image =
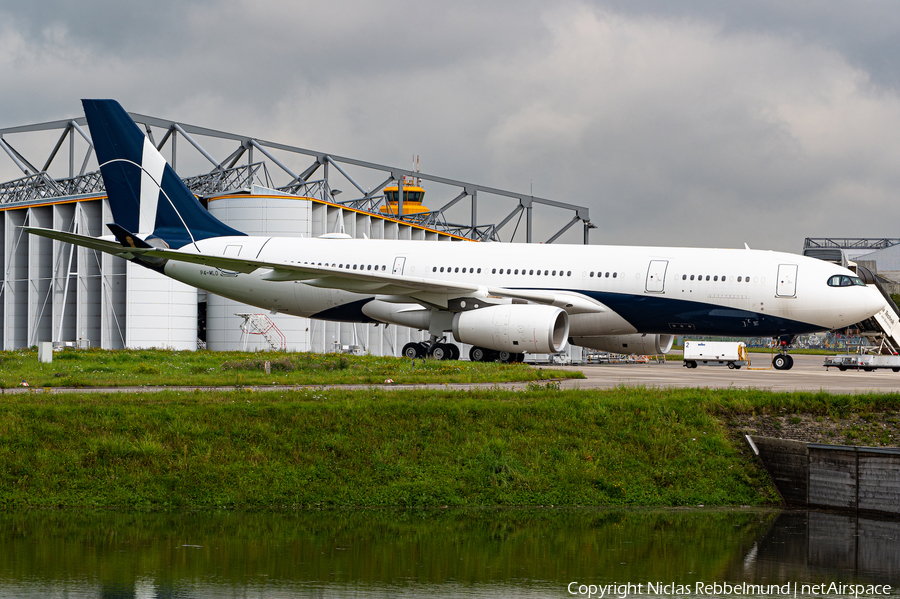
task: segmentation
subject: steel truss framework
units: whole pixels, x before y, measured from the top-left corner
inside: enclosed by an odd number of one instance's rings
[[[848,249],[865,249],[878,250],[900,244],[900,239],[894,238],[811,238],[807,237],[804,242],[804,250],[809,249],[829,248]]]
[[[803,255],[847,266],[848,260],[855,259],[854,256],[858,256],[884,249],[900,244],[900,239],[894,238],[808,238],[804,239]]]
[[[193,192],[202,197],[225,192],[249,189],[255,183],[287,194],[308,197],[381,216],[380,209],[386,202],[383,190],[390,185],[413,179],[428,181],[450,188],[456,195],[439,208],[425,213],[401,215],[397,220],[466,238],[483,241],[501,241],[501,230],[515,220],[514,236],[524,212],[526,242],[533,242],[533,206],[538,205],[570,213],[570,219],[544,243],[552,243],[577,223],[582,222],[585,245],[589,240],[589,230],[593,228],[586,207],[355,159],[133,113],[128,114],[144,127],[150,139],[161,152],[167,145],[171,153],[170,163],[177,172],[177,140],[182,139],[213,165],[208,173],[184,179]],[[0,129],[0,147],[25,177],[0,184],[0,204],[40,202],[59,198],[104,192],[103,183],[98,171],[86,171],[94,153],[91,139],[85,131],[86,118],[80,118]],[[39,169],[12,145],[8,136],[33,133],[60,130],[60,137]],[[478,224],[479,196],[490,196],[518,202],[511,211],[496,224]],[[237,147],[223,160],[218,160],[197,141],[202,137],[235,142]],[[464,200],[470,203],[470,217],[467,223],[454,223],[447,219],[446,212]],[[370,189],[365,188],[347,171],[355,169],[377,173],[381,183]],[[68,144],[68,177],[54,178],[47,173]],[[335,199],[343,192],[336,187],[337,179],[353,187],[354,198],[342,201]],[[83,156],[76,155],[76,137],[88,144]],[[305,160],[303,168],[292,168],[285,163],[295,161],[298,156]],[[274,184],[270,171],[277,173],[279,179],[288,179],[286,183]],[[160,141],[156,142],[153,129],[162,130]],[[402,212],[402,197],[397,212]]]

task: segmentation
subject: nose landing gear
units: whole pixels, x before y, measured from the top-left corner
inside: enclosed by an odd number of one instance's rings
[[[779,353],[773,358],[772,365],[777,370],[788,370],[792,368],[793,364],[793,359],[787,352],[788,347],[792,341],[792,336],[783,336],[777,339],[779,346]]]

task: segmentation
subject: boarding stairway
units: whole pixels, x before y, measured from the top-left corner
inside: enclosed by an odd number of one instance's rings
[[[879,349],[879,353],[896,355],[900,353],[900,309],[894,302],[879,281],[877,276],[870,269],[860,266],[856,266],[857,274],[867,286],[874,286],[884,297],[886,304],[883,309],[871,317],[855,325],[860,335],[871,340],[873,345]]]
[[[242,346],[243,351],[247,351],[248,342],[251,335],[261,335],[272,351],[284,351],[286,348],[286,337],[269,317],[264,314],[236,313],[235,315],[243,318],[244,322],[240,325]]]

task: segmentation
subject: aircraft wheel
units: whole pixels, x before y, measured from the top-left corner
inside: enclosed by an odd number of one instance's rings
[[[513,361],[515,354],[507,351],[498,351],[497,354],[497,358],[503,363],[509,363]]]
[[[487,350],[481,347],[473,346],[469,352],[469,357],[470,361],[477,362],[483,362],[488,361],[487,354]]]
[[[408,343],[403,347],[402,354],[403,357],[411,359],[416,359],[422,357],[423,353],[421,347],[419,343]]]
[[[432,348],[431,355],[434,359],[441,360],[447,360],[451,359],[452,351],[447,344],[435,344]]]
[[[458,360],[461,354],[458,346],[454,344],[446,344],[450,349],[451,355],[449,359],[452,360]]]
[[[523,363],[525,358],[525,353],[518,353],[515,358],[515,362],[519,363]]]
[[[785,354],[778,354],[773,359],[773,367],[777,370],[789,370],[793,365],[793,360],[789,355]]]

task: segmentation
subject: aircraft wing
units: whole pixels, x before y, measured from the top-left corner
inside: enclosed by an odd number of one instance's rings
[[[125,247],[118,242],[49,229],[25,226],[21,228],[28,233],[100,251],[128,259],[142,256],[202,265],[229,271],[247,274],[260,270],[268,271],[261,276],[266,281],[301,281],[310,286],[355,292],[409,297],[410,301],[445,307],[449,298],[470,297],[518,299],[560,307],[571,313],[607,312],[604,305],[583,295],[564,291],[516,289],[470,284],[387,273],[373,273],[366,271],[354,271],[327,266],[309,265],[229,257],[173,249]]]

